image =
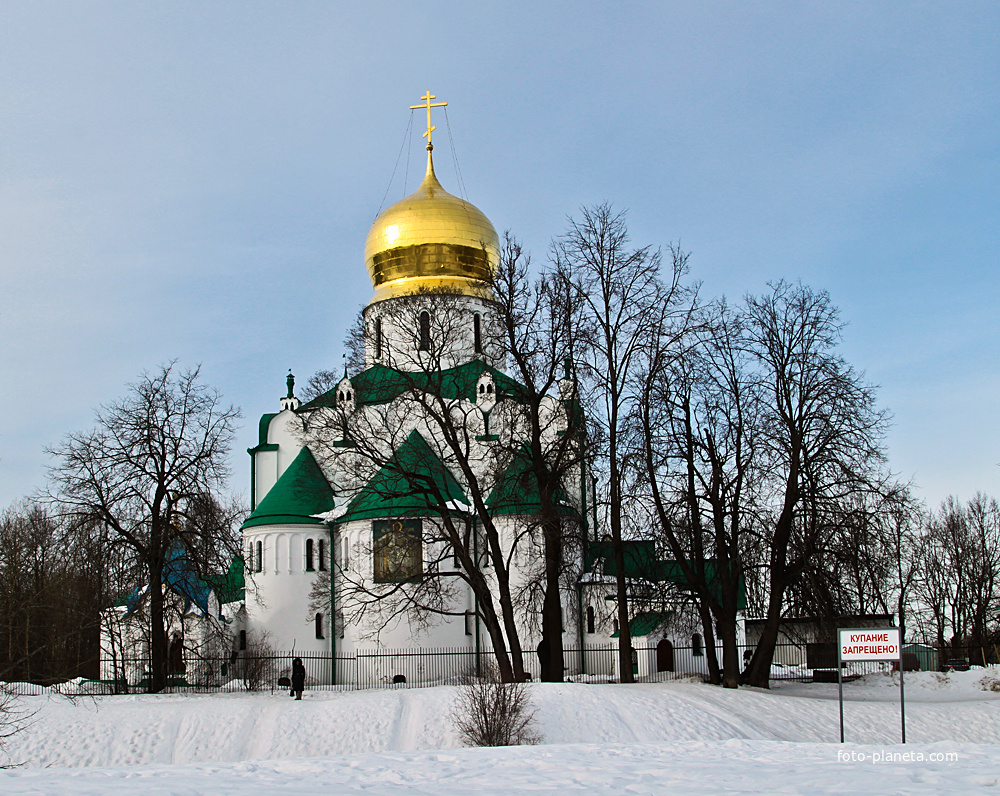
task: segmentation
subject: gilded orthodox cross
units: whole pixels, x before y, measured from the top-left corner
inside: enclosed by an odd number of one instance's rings
[[[442,107],[447,106],[448,102],[432,103],[431,100],[436,99],[436,95],[431,94],[428,89],[426,94],[420,98],[425,101],[424,104],[410,106],[411,110],[416,109],[425,108],[427,115],[427,129],[422,135],[428,139],[427,149],[432,150],[431,134],[437,127],[431,124],[431,108],[436,107]]]

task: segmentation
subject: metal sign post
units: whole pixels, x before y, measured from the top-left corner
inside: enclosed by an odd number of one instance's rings
[[[843,677],[842,679],[843,666],[838,653],[838,678],[839,700],[840,737],[840,743],[845,743],[844,728],[843,692]]]
[[[903,660],[901,642],[902,640],[900,628],[863,628],[859,629],[838,629],[838,674],[840,729],[840,742],[844,744],[843,679],[843,663],[851,661],[898,661],[900,676],[900,710],[902,743],[906,743],[905,721]]]

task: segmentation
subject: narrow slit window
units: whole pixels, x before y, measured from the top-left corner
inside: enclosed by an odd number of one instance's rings
[[[587,606],[586,619],[587,633],[592,634],[595,632],[595,612],[593,606]]]
[[[239,650],[244,651],[247,649],[247,630],[239,630]]]
[[[324,639],[323,628],[323,614],[318,612],[315,616],[315,635],[316,639]]]
[[[482,353],[481,315],[478,313],[474,313],[474,349],[475,353]]]
[[[321,538],[318,542],[318,568],[321,572],[326,570],[325,553],[325,542]]]
[[[377,359],[381,359],[383,355],[382,323],[381,318],[375,318],[375,356]]]
[[[430,318],[429,312],[423,310],[419,317],[419,350],[426,351],[430,350],[431,346],[431,341]]]
[[[254,572],[263,572],[263,545],[262,541],[257,541],[255,545],[254,568]]]
[[[305,567],[306,571],[312,571],[315,569],[314,564],[314,542],[311,538],[306,540],[305,561]]]

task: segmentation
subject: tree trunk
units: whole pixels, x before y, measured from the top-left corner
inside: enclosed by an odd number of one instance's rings
[[[563,621],[560,591],[560,576],[562,565],[562,549],[561,524],[557,518],[543,522],[545,545],[545,591],[542,614],[542,642],[539,648],[541,671],[540,679],[545,682],[563,682],[563,632],[562,627]]]
[[[763,631],[743,679],[746,684],[769,689],[769,677],[782,616],[783,597],[788,584],[787,557],[794,519],[795,510],[799,497],[799,447],[793,443],[788,475],[786,481],[784,503],[781,514],[776,522],[770,557],[770,589],[767,614]]]
[[[150,671],[149,693],[157,693],[163,691],[167,684],[168,649],[164,612],[164,602],[162,582],[163,566],[162,560],[150,561],[149,568],[150,617]]]
[[[716,685],[721,684],[721,675],[716,648],[712,613],[704,600],[698,599],[698,608],[702,624],[703,638],[703,649],[708,666],[710,683]]]
[[[520,641],[514,608],[510,593],[509,574],[503,564],[503,557],[495,527],[488,527],[487,533],[495,575],[497,579],[502,620],[510,653],[512,672],[515,681],[519,682],[525,679],[523,660],[523,652]]]
[[[725,688],[738,688],[741,665],[739,650],[736,637],[734,620],[732,624],[725,622],[720,624],[720,637],[723,648],[723,662],[722,683]]]
[[[470,570],[471,575],[470,582],[479,599],[479,612],[493,647],[493,654],[496,661],[500,681],[507,683],[517,681],[511,656],[508,651],[502,628],[494,607],[491,593],[488,584],[480,571],[476,570]]]

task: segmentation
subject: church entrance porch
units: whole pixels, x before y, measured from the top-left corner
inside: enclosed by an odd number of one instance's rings
[[[657,672],[675,672],[674,653],[673,643],[667,639],[663,639],[656,645],[656,668]]]
[[[183,638],[179,636],[175,636],[171,640],[168,653],[168,675],[184,675],[186,668],[184,661],[184,653]]]

